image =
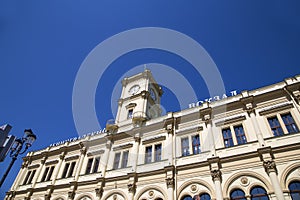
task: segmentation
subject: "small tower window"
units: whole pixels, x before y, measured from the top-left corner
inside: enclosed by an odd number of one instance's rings
[[[132,119],[133,115],[133,109],[129,109],[128,112],[127,118],[130,119]]]

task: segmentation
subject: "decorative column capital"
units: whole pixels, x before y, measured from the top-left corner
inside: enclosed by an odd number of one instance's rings
[[[265,169],[265,170],[268,174],[272,172],[273,172],[277,173],[277,170],[275,162],[272,160],[266,160],[268,161],[263,161],[263,165]]]
[[[101,198],[103,194],[103,188],[101,187],[102,188],[97,188],[95,189],[96,195],[97,197]]]
[[[128,192],[131,193],[135,193],[136,189],[136,185],[134,183],[130,183],[126,186],[128,186]]]
[[[134,138],[135,142],[136,142],[140,143],[141,139],[142,138],[138,136],[134,136]]]
[[[45,194],[44,196],[45,200],[50,200],[51,196],[50,194]]]
[[[164,179],[166,180],[167,189],[168,188],[173,188],[174,186],[174,178],[172,177]]]
[[[212,180],[215,181],[219,180],[220,182],[222,179],[221,173],[222,174],[220,170],[218,169],[214,169],[216,170],[211,170],[211,172]]]
[[[75,192],[73,191],[69,191],[68,194],[68,199],[74,199],[75,196]]]
[[[86,147],[82,147],[80,150],[81,155],[82,154],[86,154],[87,151]]]

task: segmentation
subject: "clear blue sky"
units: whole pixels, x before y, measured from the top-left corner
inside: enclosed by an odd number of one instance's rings
[[[72,113],[72,91],[77,72],[87,55],[100,43],[110,37],[126,30],[143,27],[162,27],[178,31],[187,35],[195,40],[204,47],[216,64],[221,74],[227,91],[234,89],[240,91],[253,89],[277,82],[300,73],[300,1],[164,1],[93,1],[73,0],[63,1],[59,0],[37,1],[2,1],[0,3],[0,62],[1,74],[0,85],[1,89],[0,124],[8,123],[13,126],[11,133],[21,137],[25,128],[32,128],[37,135],[38,139],[31,150],[42,149],[55,142],[77,136]],[[146,49],[129,53],[116,60],[105,72],[105,76],[99,82],[96,94],[96,109],[97,115],[101,115],[100,123],[103,127],[106,120],[113,117],[110,107],[112,90],[117,81],[131,68],[145,63],[161,63],[172,67],[182,73],[197,92],[197,97],[202,100],[209,95],[201,77],[196,75],[188,63],[171,54],[156,50]],[[12,183],[20,167],[21,158],[15,164],[6,181],[0,191],[0,200]],[[166,90],[163,102],[167,111],[178,111],[175,95],[170,91]],[[5,162],[0,163],[0,177],[11,159],[6,158]]]

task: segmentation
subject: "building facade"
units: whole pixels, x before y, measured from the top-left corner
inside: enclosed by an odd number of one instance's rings
[[[17,177],[11,188],[7,193],[6,200],[19,200],[23,199],[40,200],[44,199],[59,200],[187,200],[194,198],[203,200],[212,199],[264,199],[293,200],[300,199],[300,136],[299,132],[300,122],[300,75],[296,76],[275,84],[251,91],[243,91],[239,94],[217,101],[209,102],[181,111],[168,113],[162,117],[159,103],[163,92],[148,69],[141,73],[122,80],[123,89],[118,105],[118,112],[115,120],[108,121],[105,133],[93,134],[81,138],[50,146],[45,149],[27,154]]]

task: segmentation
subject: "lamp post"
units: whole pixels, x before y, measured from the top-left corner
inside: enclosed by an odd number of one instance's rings
[[[31,129],[25,129],[24,132],[24,136],[21,138],[16,139],[13,145],[10,150],[10,157],[12,157],[12,160],[9,165],[2,178],[0,182],[0,189],[7,176],[12,167],[18,156],[20,153],[20,155],[25,153],[29,147],[31,147],[35,140],[36,140],[36,136],[32,131]],[[24,143],[25,145],[24,151],[23,149],[22,151]]]

